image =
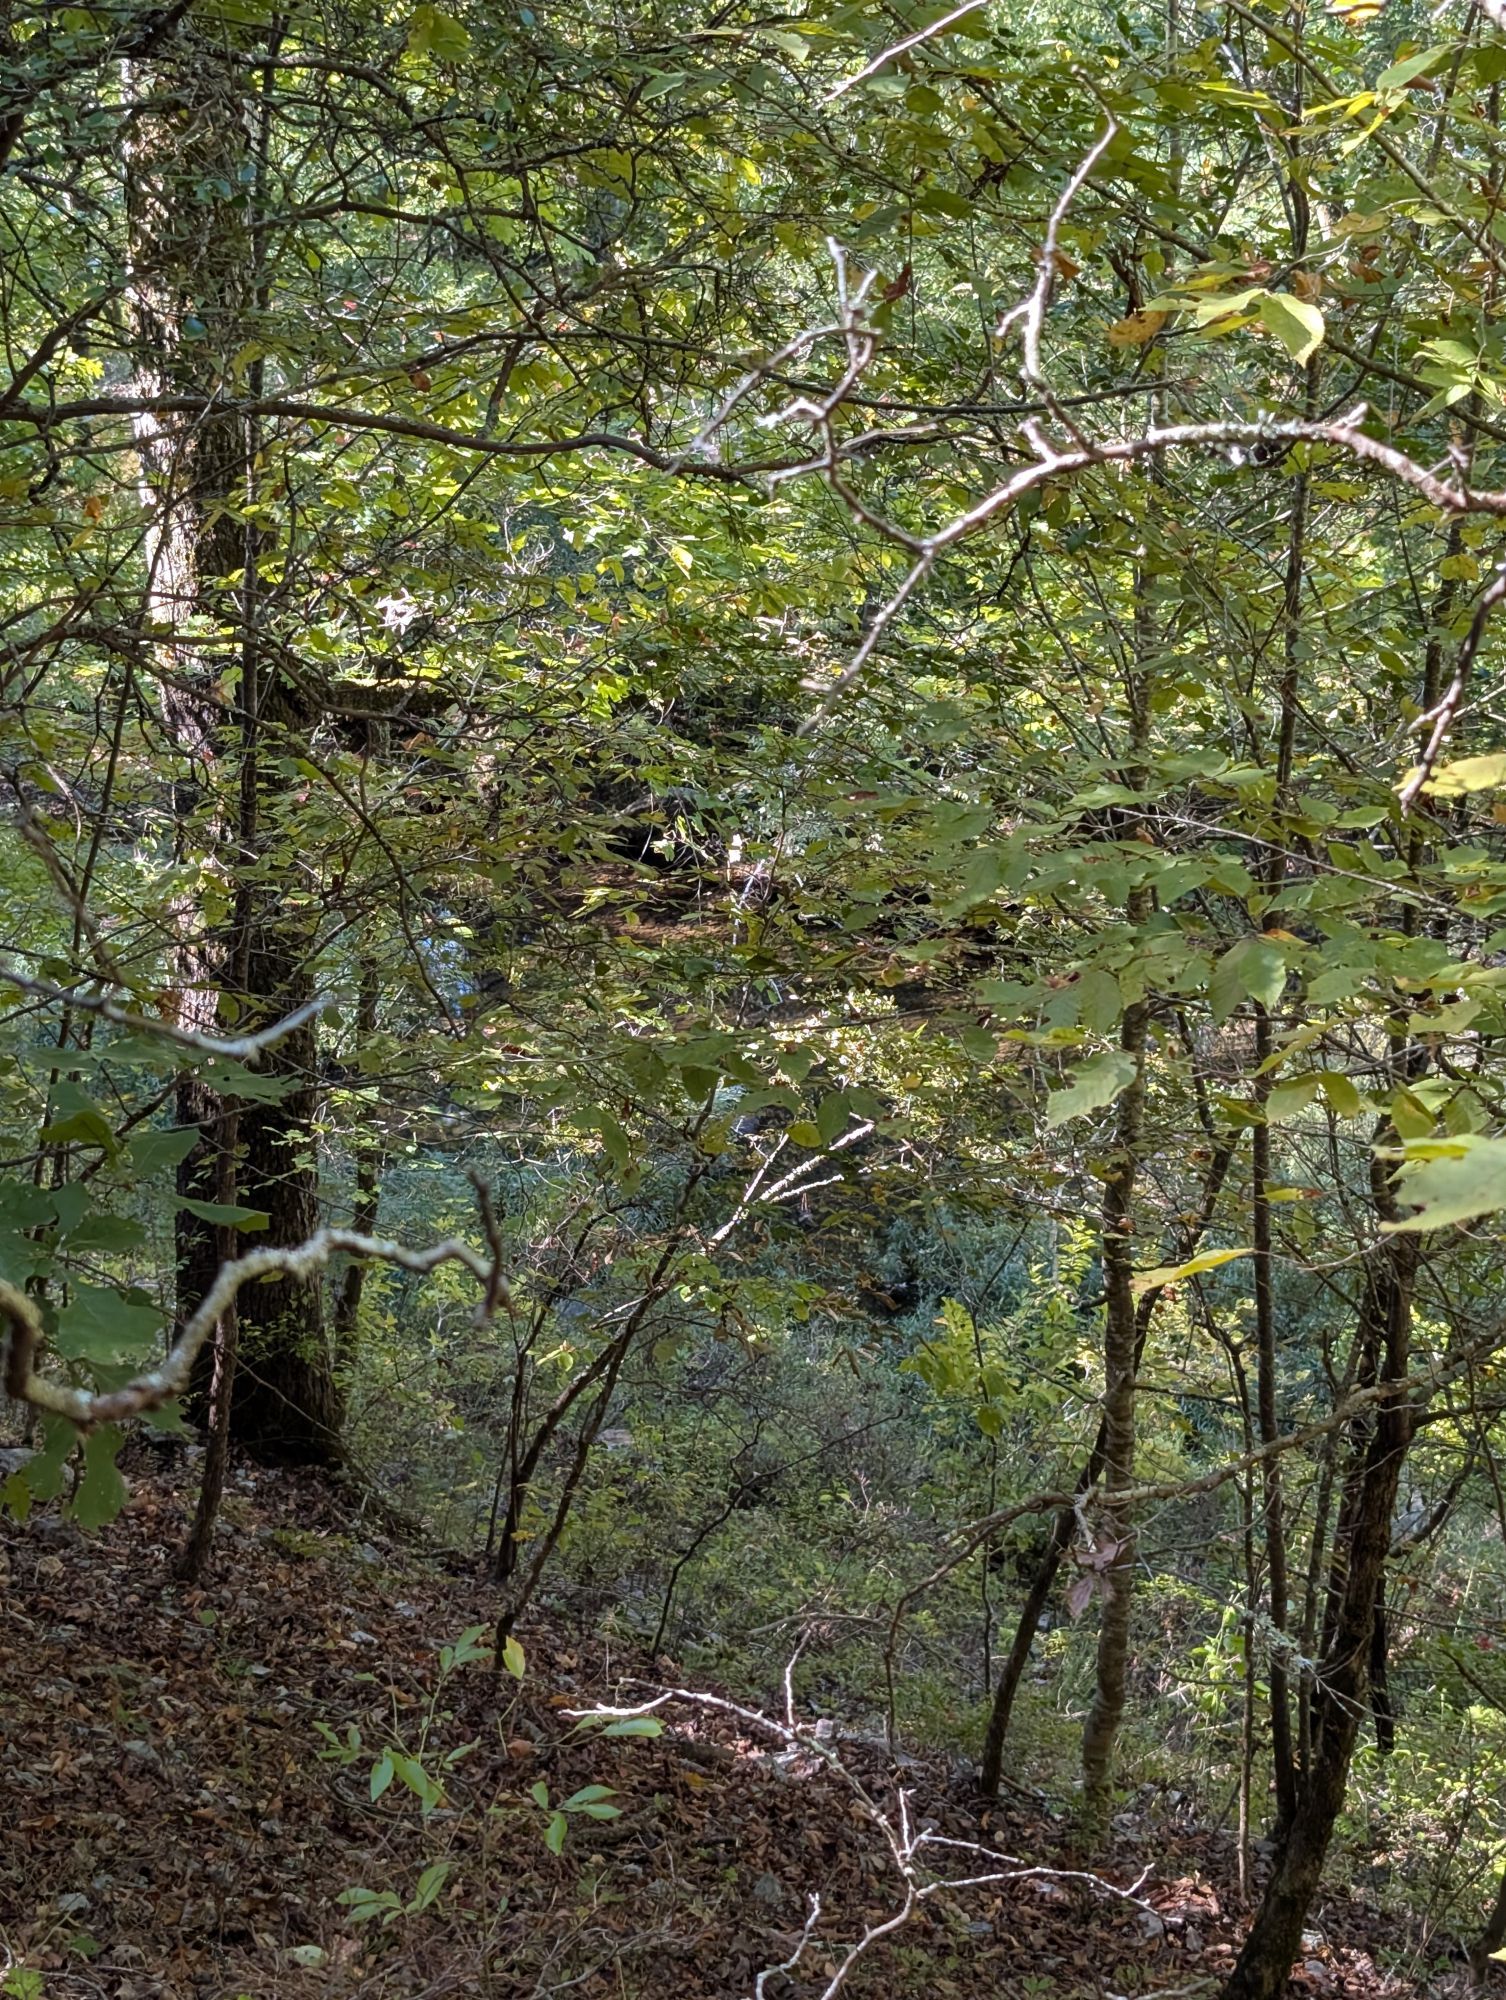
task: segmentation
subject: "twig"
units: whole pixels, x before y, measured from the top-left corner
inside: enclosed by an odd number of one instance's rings
[[[812,1892],[809,1897],[809,1908],[805,1926],[793,1952],[787,1959],[774,1966],[766,1968],[757,1975],[754,1990],[754,2000],[766,2000],[766,1986],[769,1979],[777,1975],[793,1972],[810,1944],[821,1915],[821,1898],[818,1892]]]

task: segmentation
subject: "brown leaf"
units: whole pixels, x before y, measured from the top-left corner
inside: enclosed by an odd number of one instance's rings
[[[1106,330],[1106,341],[1113,348],[1132,348],[1147,345],[1161,331],[1169,316],[1166,312],[1141,310],[1113,323]]]
[[[1069,1616],[1075,1621],[1082,1615],[1097,1593],[1097,1580],[1091,1573],[1085,1572],[1075,1578],[1065,1593],[1065,1606]]]

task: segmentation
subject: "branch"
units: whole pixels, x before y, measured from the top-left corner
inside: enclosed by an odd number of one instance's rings
[[[282,418],[354,431],[369,431],[441,445],[450,449],[492,457],[540,460],[596,449],[626,453],[656,470],[734,483],[756,476],[796,469],[789,461],[755,461],[737,466],[710,461],[687,465],[684,453],[666,454],[630,435],[605,431],[580,433],[571,437],[531,440],[501,440],[412,417],[280,398],[254,399],[184,395],[151,397],[99,396],[50,405],[20,400],[0,412],[6,422],[27,422],[44,431],[63,423],[101,416],[179,415],[203,418],[227,416]]]
[[[971,13],[982,11],[985,0],[965,0],[965,4],[959,5],[943,16],[886,49],[861,70],[832,88],[821,101],[827,104],[878,73],[885,65],[947,30]]]
[[[1144,1910],[1153,1908],[1140,1895],[1151,1875],[1150,1866],[1126,1889],[1088,1871],[1036,1866],[978,1843],[948,1838],[912,1825],[909,1793],[897,1787],[894,1811],[883,1808],[814,1726],[795,1722],[787,1667],[786,1671],[787,1722],[714,1695],[678,1688],[666,1689],[636,1706],[563,1711],[583,1727],[646,1718],[672,1702],[722,1713],[783,1744],[786,1751],[814,1754],[851,1791],[857,1811],[879,1831],[904,1889],[898,1907],[883,1919],[868,1924],[844,1952],[821,1991],[819,2000],[836,2000],[859,1963],[877,1943],[904,1927],[927,1903],[948,1893],[1046,1879],[1075,1882]],[[937,1874],[922,1859],[928,1848],[976,1856],[990,1865],[983,1872],[960,1877]],[[758,1974],[753,2000],[764,2000],[767,1980],[796,1966],[809,1943],[820,1914],[820,1897],[813,1893],[805,1930],[791,1958]]]
[[[1403,811],[1409,811],[1432,776],[1445,740],[1456,718],[1467,688],[1470,674],[1491,613],[1506,597],[1506,566],[1502,566],[1482,595],[1476,607],[1469,631],[1461,648],[1454,676],[1450,686],[1436,707],[1419,718],[1419,725],[1434,724],[1420,762],[1399,790],[1399,801]]]
[[[303,1277],[323,1268],[336,1253],[387,1262],[423,1275],[450,1261],[462,1263],[485,1288],[485,1297],[507,1303],[507,1288],[487,1259],[461,1239],[449,1238],[422,1250],[345,1229],[326,1227],[298,1246],[260,1248],[222,1265],[214,1281],[162,1364],[115,1390],[98,1394],[61,1385],[35,1374],[32,1364],[43,1330],[36,1302],[14,1287],[0,1280],[0,1321],[8,1332],[3,1385],[10,1398],[88,1429],[162,1407],[184,1391],[196,1356],[243,1285],[258,1278]]]
[[[263,1052],[279,1044],[333,1003],[333,995],[318,995],[265,1029],[241,1037],[227,1038],[182,1028],[164,1018],[134,1013],[105,996],[27,976],[0,960],[0,981],[42,1001],[58,1002],[95,1015],[137,1033],[155,1036],[198,1054],[228,1058],[254,1067]]]

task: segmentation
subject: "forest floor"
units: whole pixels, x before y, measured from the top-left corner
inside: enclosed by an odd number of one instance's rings
[[[472,1662],[440,1674],[438,1651],[486,1613],[483,1589],[355,1517],[347,1500],[308,1476],[235,1471],[209,1579],[198,1589],[172,1580],[192,1497],[182,1456],[132,1473],[133,1498],[115,1523],[88,1537],[49,1510],[0,1529],[0,1987],[7,2000],[197,2000],[472,1994],[503,2000],[753,1996],[760,1972],[796,1956],[815,1891],[822,1903],[793,1973],[767,1977],[761,2000],[816,2000],[854,1941],[901,1910],[904,1886],[868,1799],[899,1833],[896,1777],[905,1789],[909,1828],[999,1851],[997,1858],[929,1844],[920,1859],[937,1875],[1016,1874],[1016,1879],[936,1896],[860,1958],[843,1994],[1041,2000],[1214,1993],[1241,1933],[1232,1840],[1189,1824],[1175,1794],[1130,1802],[1093,1880],[1071,1879],[1066,1818],[1023,1789],[982,1817],[952,1762],[908,1759],[896,1773],[877,1747],[838,1734],[792,1751],[768,1730],[715,1705],[666,1704],[661,1735],[606,1739],[567,1711],[639,1703],[677,1680],[675,1668],[531,1619],[522,1682]],[[1333,1899],[1316,1911],[1293,1994],[1365,2000],[1426,1990],[1393,1967],[1407,1939],[1363,1904]],[[538,1784],[555,1806],[588,1785],[610,1785],[619,1818],[570,1814],[562,1852],[550,1852]],[[347,1891],[391,1897],[374,1920],[356,1923]],[[425,1815],[406,1756],[444,1787]],[[429,1907],[404,1911],[435,1864]]]

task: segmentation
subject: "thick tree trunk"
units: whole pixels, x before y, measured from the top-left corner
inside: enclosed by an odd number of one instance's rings
[[[128,294],[138,388],[152,397],[212,393],[237,342],[249,296],[251,251],[242,213],[217,190],[238,188],[248,148],[238,77],[220,49],[181,29],[164,39],[160,66],[125,65],[126,88],[152,105],[129,128],[127,198],[131,250]],[[142,500],[150,518],[145,540],[147,609],[153,626],[170,634],[159,645],[161,715],[181,765],[173,786],[176,862],[187,871],[197,861],[221,867],[228,832],[219,772],[225,745],[225,713],[211,692],[222,668],[220,626],[235,609],[226,581],[242,564],[242,531],[229,510],[244,488],[245,452],[240,420],[229,415],[190,419],[149,409],[135,420]],[[180,1026],[207,1032],[216,1026],[225,941],[205,918],[201,896],[189,892],[177,903],[171,976]],[[177,1085],[176,1119],[199,1137],[178,1168],[178,1194],[201,1202],[216,1200],[223,1135],[219,1096],[189,1073]],[[219,1262],[214,1225],[180,1210],[176,1222],[178,1322],[186,1321],[207,1291]]]
[[[270,1461],[334,1466],[340,1464],[343,1398],[333,1364],[320,1277],[283,1278],[244,1288],[240,1295],[240,1360],[231,1413],[232,1435],[257,1457]],[[320,1226],[313,1129],[318,1108],[316,1023],[310,1022],[263,1059],[262,1073],[276,1076],[287,1089],[274,1103],[247,1102],[241,1110],[240,1202],[268,1214],[268,1230],[257,1240],[272,1246],[297,1245]],[[252,930],[248,985],[266,1020],[293,1010],[312,995],[309,967],[287,915],[273,909]]]
[[[282,901],[289,874],[268,865],[282,827],[279,793],[264,780],[263,737],[281,754],[296,753],[310,723],[299,696],[273,671],[262,686],[257,606],[258,537],[236,516],[255,496],[255,435],[241,415],[149,411],[136,422],[144,495],[150,507],[148,602],[154,623],[171,634],[161,645],[163,718],[188,768],[176,794],[179,861],[199,865],[204,889],[236,882],[237,966],[231,974],[225,926],[206,919],[203,893],[185,896],[178,910],[175,979],[185,1025],[214,1026],[226,983],[238,984],[236,1025],[261,1024],[309,997],[311,939]],[[130,297],[139,385],[152,397],[213,396],[231,382],[259,298],[253,203],[267,138],[247,69],[222,28],[189,20],[126,80],[149,107],[133,126],[129,161]],[[248,1289],[239,1300],[239,1363],[230,1403],[230,1437],[267,1456],[330,1464],[339,1460],[340,1402],[329,1357],[319,1282],[286,1280]],[[292,1084],[282,1099],[246,1102],[239,1119],[238,1199],[269,1215],[268,1244],[297,1243],[317,1226],[312,1128],[316,1102],[316,1030],[312,1024],[280,1046],[265,1068]],[[178,1116],[201,1136],[180,1170],[179,1194],[212,1201],[221,1179],[216,1157],[226,1144],[223,1106],[197,1077],[180,1085]],[[181,1323],[202,1298],[219,1260],[214,1225],[183,1212],[178,1221],[178,1316]],[[242,670],[234,710],[221,697],[218,683],[232,661]],[[240,805],[232,822],[232,776]]]

